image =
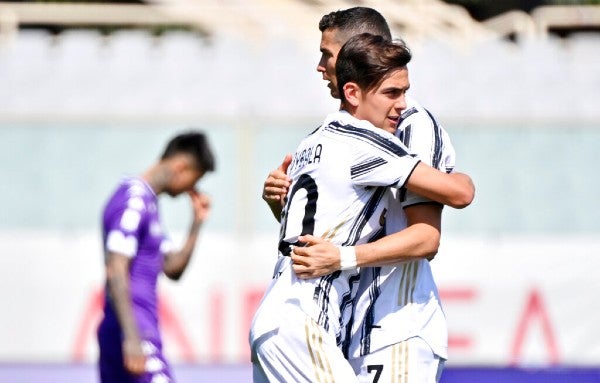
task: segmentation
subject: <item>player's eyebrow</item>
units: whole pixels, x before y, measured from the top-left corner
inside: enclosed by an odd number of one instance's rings
[[[319,49],[320,52],[323,53],[332,55],[332,51],[327,48],[328,47],[320,46]]]
[[[381,89],[381,92],[385,93],[396,92],[406,92],[410,89],[410,85],[406,86],[408,87],[402,87],[392,86],[386,87]]]

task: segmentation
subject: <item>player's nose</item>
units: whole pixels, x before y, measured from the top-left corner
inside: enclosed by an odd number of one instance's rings
[[[321,58],[317,64],[316,70],[318,71],[316,72],[324,73],[326,70],[325,65],[325,61],[324,57],[321,57]]]
[[[394,105],[394,108],[400,113],[406,109],[407,107],[406,100],[404,95],[400,96],[400,98],[399,96]]]

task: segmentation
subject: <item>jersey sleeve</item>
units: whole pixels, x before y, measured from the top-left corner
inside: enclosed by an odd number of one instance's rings
[[[147,211],[147,208],[142,198],[135,196],[131,196],[118,206],[115,207],[113,213],[107,223],[107,234],[105,246],[106,251],[122,254],[128,257],[133,257],[137,254],[138,248],[138,240],[142,233],[145,220],[144,217]]]
[[[163,255],[175,251],[175,245],[172,239],[169,235],[165,234],[164,235],[163,239],[161,242],[160,246],[160,250]]]
[[[432,114],[423,108],[419,108],[401,123],[399,130],[399,136],[403,143],[409,148],[410,152],[416,155],[425,163],[443,172],[449,173],[454,170],[455,162],[455,150],[446,131],[437,121]],[[407,190],[403,190],[400,202],[403,208],[416,204],[434,202],[426,198]]]
[[[420,160],[409,153],[408,148],[396,137],[390,134],[386,135],[374,134],[360,142],[355,148],[355,154],[350,169],[350,173],[351,179],[354,185],[365,186],[388,186],[399,188],[404,185],[412,173],[412,172]]]

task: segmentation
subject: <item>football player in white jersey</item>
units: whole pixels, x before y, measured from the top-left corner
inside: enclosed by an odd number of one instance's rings
[[[390,199],[386,216],[385,229],[387,236],[377,241],[355,247],[357,265],[361,266],[359,288],[354,304],[353,326],[348,354],[348,359],[355,369],[360,382],[399,382],[403,383],[424,382],[439,382],[447,355],[447,332],[446,321],[429,261],[436,253],[440,238],[441,214],[441,205],[409,191],[392,189],[386,197]],[[406,117],[399,126],[397,136],[404,137],[411,152],[416,152],[422,160],[444,171],[452,170],[454,163],[454,152],[445,132],[425,110],[416,103],[402,114]],[[312,247],[297,247],[292,257],[295,263],[294,268],[300,277],[312,277],[333,272],[339,268],[339,251],[337,247],[313,236],[303,236],[298,241],[309,243]]]
[[[340,51],[336,66],[338,91],[342,99],[342,109],[328,116],[320,127],[301,142],[288,169],[292,182],[281,216],[279,255],[273,279],[255,315],[250,332],[254,382],[356,382],[355,372],[342,354],[342,345],[348,342],[349,324],[353,314],[352,303],[358,283],[358,273],[353,245],[368,242],[382,231],[389,187],[406,188],[440,202],[458,207],[469,204],[473,196],[472,185],[467,175],[440,172],[408,154],[406,148],[395,135],[401,113],[406,107],[405,94],[409,87],[407,63],[412,55],[403,43],[391,41],[380,36],[361,34],[351,38]],[[319,278],[301,279],[294,272],[290,255],[300,236],[314,234],[339,246],[342,252],[340,270]]]
[[[360,292],[356,303],[353,334],[348,356],[361,382],[438,382],[447,356],[447,329],[437,290],[428,262],[436,253],[439,245],[442,207],[414,193],[390,191],[387,197],[393,200],[386,215],[386,234],[395,233],[372,243],[355,247],[359,266],[389,265],[382,268],[365,268],[361,270]],[[353,35],[364,31],[392,38],[384,18],[372,8],[356,7],[324,15],[319,26],[322,33],[321,47],[322,57],[317,68],[327,82],[333,96],[337,98],[335,65],[340,46]],[[454,167],[454,151],[447,134],[430,113],[414,100],[406,97],[407,108],[403,113],[397,136],[425,162],[443,171],[450,172]],[[326,275],[339,269],[340,251],[336,246],[311,236],[301,236],[300,240],[309,244],[320,244],[309,247],[296,247],[292,255],[295,271],[303,278]],[[276,216],[290,182],[285,173],[289,161],[286,157],[282,166],[270,173],[265,183],[263,196]]]

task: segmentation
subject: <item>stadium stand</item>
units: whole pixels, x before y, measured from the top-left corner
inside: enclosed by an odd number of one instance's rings
[[[321,15],[334,9],[345,8],[356,5],[354,0],[256,0],[251,3],[239,0],[216,1],[184,0],[149,0],[148,4],[70,3],[36,3],[32,2],[0,3],[0,35],[13,34],[21,26],[36,24],[69,26],[118,25],[135,26],[182,25],[196,30],[208,36],[233,34],[250,40],[256,40],[270,34],[282,35],[296,39],[300,44],[304,44],[308,36],[316,34],[311,26]],[[375,7],[389,18],[392,28],[410,42],[431,38],[461,43],[482,41],[510,35],[535,36],[545,37],[550,28],[563,28],[587,26],[600,26],[600,6],[542,6],[534,9],[530,14],[520,11],[510,11],[481,23],[473,19],[463,7],[445,3],[440,0],[410,0],[401,2],[390,0],[364,0],[361,4]]]

